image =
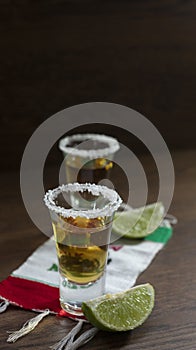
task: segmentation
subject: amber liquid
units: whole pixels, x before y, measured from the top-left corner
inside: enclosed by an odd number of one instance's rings
[[[84,165],[80,165],[79,160],[77,165],[77,161],[74,165],[73,162],[67,162],[66,166],[66,170],[67,182],[71,182],[76,181],[80,183],[93,183],[98,184],[99,181],[106,178],[109,178],[111,168],[113,167],[113,163],[110,161],[104,158],[98,158],[98,159],[90,161]]]
[[[107,258],[107,243],[109,238],[110,228],[105,226],[103,218],[88,219],[79,217],[75,219],[71,218],[63,219],[65,223],[69,225],[68,230],[66,227],[62,228],[62,224],[53,224],[54,232],[56,240],[56,244],[60,273],[70,281],[75,283],[84,284],[95,281],[103,275]],[[74,226],[78,228],[84,228],[83,232],[79,233],[74,231]]]

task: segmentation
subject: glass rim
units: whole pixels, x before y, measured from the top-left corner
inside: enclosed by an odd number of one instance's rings
[[[79,217],[87,218],[88,219],[95,218],[99,216],[112,216],[113,214],[119,207],[122,202],[122,200],[118,193],[114,190],[104,186],[93,184],[87,183],[83,184],[77,183],[72,183],[64,184],[52,190],[47,191],[44,197],[44,201],[49,210],[66,218],[70,217],[74,218]],[[87,191],[95,196],[101,194],[105,198],[110,201],[102,208],[84,209],[77,210],[72,208],[67,209],[55,204],[55,200],[60,193],[65,192],[83,192]]]
[[[59,149],[64,152],[71,155],[76,156],[93,159],[98,158],[109,156],[109,155],[114,153],[119,150],[120,146],[118,140],[111,136],[106,135],[102,134],[86,133],[82,134],[76,134],[62,138],[59,142]],[[75,141],[89,141],[87,140],[91,140],[103,142],[109,145],[107,146],[109,147],[95,149],[87,150],[83,149],[79,149],[76,147],[69,147],[70,142]]]

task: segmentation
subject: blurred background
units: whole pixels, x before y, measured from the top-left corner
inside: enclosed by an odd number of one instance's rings
[[[90,101],[102,101],[122,104],[137,110],[153,122],[163,136],[171,151],[184,148],[189,149],[196,147],[195,126],[196,64],[196,1],[185,0],[146,1],[142,0],[121,1],[109,0],[104,1],[78,0],[0,0],[0,7],[0,77],[1,87],[0,96],[1,116],[0,143],[1,171],[19,171],[22,155],[26,144],[31,135],[42,122],[55,113],[69,106]],[[126,141],[136,153],[142,153],[146,151],[144,146],[132,136],[117,130],[109,129],[110,134],[117,135],[121,142]],[[48,161],[51,165],[63,159],[55,146]],[[95,126],[89,126],[76,131],[93,131]],[[103,131],[100,125],[95,131]]]

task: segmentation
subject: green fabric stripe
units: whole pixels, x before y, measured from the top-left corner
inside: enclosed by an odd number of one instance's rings
[[[144,238],[144,240],[146,240],[166,244],[169,239],[171,238],[173,230],[172,227],[159,227],[152,233]]]

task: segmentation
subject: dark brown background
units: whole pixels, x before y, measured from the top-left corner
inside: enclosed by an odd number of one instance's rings
[[[122,1],[58,0],[37,1],[33,0],[0,0],[0,82],[1,86],[0,97],[1,122],[0,153],[2,171],[9,169],[19,169],[22,153],[29,138],[42,121],[60,110],[72,105],[92,101],[105,101],[119,103],[137,110],[150,119],[163,135],[170,149],[181,148],[191,148],[196,146],[195,127],[196,65],[196,1],[180,0],[149,1],[143,0]],[[60,156],[55,149],[51,162],[55,161]],[[140,144],[135,142],[137,150],[143,150]]]

